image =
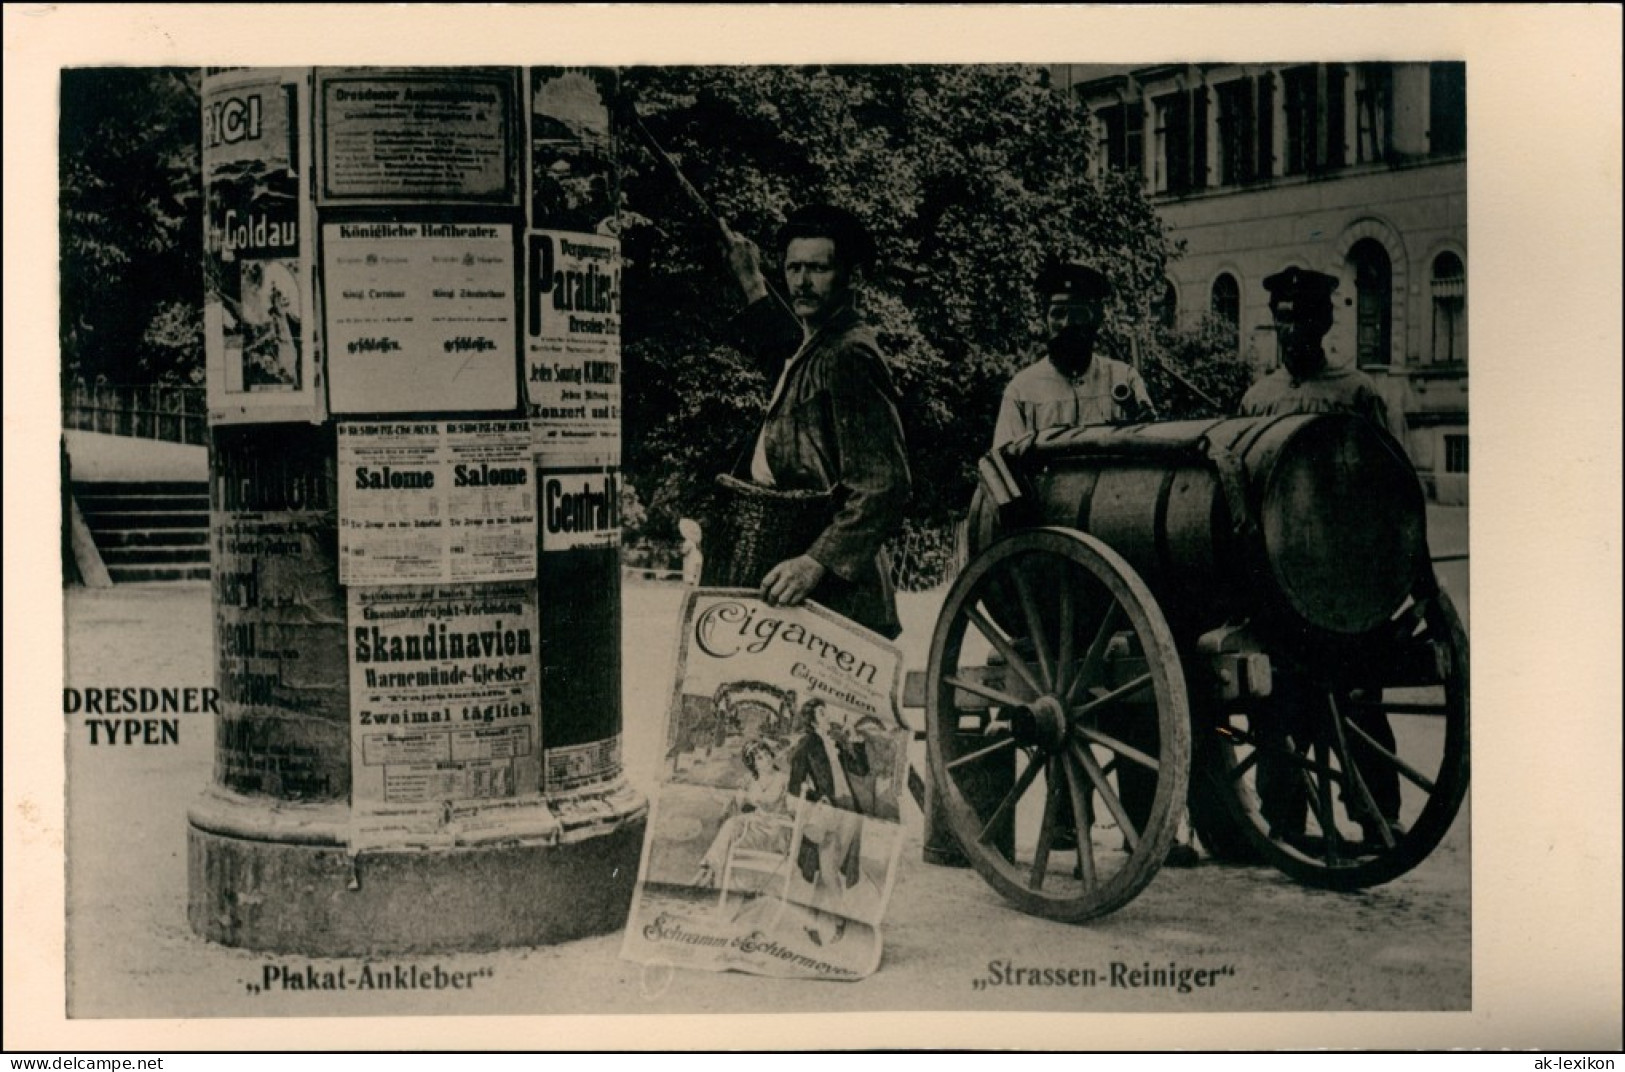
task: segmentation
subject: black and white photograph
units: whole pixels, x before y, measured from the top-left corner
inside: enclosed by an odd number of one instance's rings
[[[49,186],[25,210],[55,228],[7,245],[7,457],[25,440],[33,478],[8,461],[7,574],[32,592],[7,604],[7,687],[7,1049],[28,994],[31,1048],[171,1022],[222,1048],[280,1047],[277,1024],[307,1023],[329,1045],[712,1049],[705,1024],[755,1014],[868,1015],[840,1048],[1617,1048],[1619,1044],[1619,206],[1620,160],[1618,11],[1314,9],[1224,13],[1013,8],[1001,41],[991,9],[936,8],[944,46],[864,43],[932,12],[741,8],[745,24],[832,23],[792,48],[660,13],[691,47],[658,49],[641,25],[610,48],[572,7],[369,9],[323,4],[285,18],[462,27],[454,48],[254,47],[224,7],[178,22],[169,45],[138,40],[31,63],[28,90]],[[1558,59],[1514,48],[1518,15],[1539,45],[1593,38],[1594,122],[1539,162],[1508,146],[1508,85],[1538,95]],[[29,19],[83,22],[63,11],[7,5],[8,52]],[[817,1026],[796,1026],[762,1049],[830,1048]],[[1582,192],[1530,192],[1551,171]]]

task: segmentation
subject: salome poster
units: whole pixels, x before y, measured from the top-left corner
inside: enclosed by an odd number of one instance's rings
[[[535,571],[537,503],[530,464],[531,428],[525,421],[341,423],[339,427],[339,519],[341,584],[349,585],[428,581],[491,581],[533,577]]]

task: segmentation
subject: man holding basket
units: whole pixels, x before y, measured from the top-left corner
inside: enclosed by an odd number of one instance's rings
[[[730,325],[743,352],[757,360],[776,385],[760,430],[723,485],[742,499],[784,503],[783,522],[762,546],[772,550],[754,564],[740,550],[751,534],[738,531],[739,510],[718,510],[718,522],[737,529],[706,536],[712,550],[703,583],[759,587],[763,599],[776,606],[796,606],[809,598],[891,640],[901,632],[883,543],[900,529],[911,484],[896,390],[874,336],[854,308],[854,288],[873,259],[873,244],[865,227],[848,211],[829,205],[808,205],[791,212],[777,239],[783,252],[788,304],[769,291],[756,244],[724,227],[729,264],[749,304]]]

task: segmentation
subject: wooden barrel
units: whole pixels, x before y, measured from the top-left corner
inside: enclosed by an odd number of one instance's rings
[[[1326,634],[1366,634],[1398,610],[1427,562],[1424,498],[1420,483],[1398,444],[1374,424],[1348,414],[1304,414],[1050,430],[1012,447],[1005,458],[1021,492],[1021,500],[1001,508],[983,487],[972,504],[969,528],[972,552],[984,548],[1008,526],[1058,525],[1090,533],[1117,550],[1140,573],[1169,614],[1206,624],[1237,612],[1269,614]]]

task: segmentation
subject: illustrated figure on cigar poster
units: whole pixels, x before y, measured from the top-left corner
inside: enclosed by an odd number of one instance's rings
[[[774,607],[749,589],[694,589],[685,602],[676,682],[668,715],[668,752],[663,782],[655,791],[639,881],[622,950],[627,959],[717,970],[734,969],[774,975],[854,979],[875,971],[881,954],[880,926],[892,888],[902,845],[899,798],[906,778],[908,733],[897,720],[894,701],[901,671],[899,652],[884,639],[818,606]]]
[[[875,635],[817,606],[772,607],[752,591],[699,587],[684,604],[678,674],[669,713],[665,775],[653,798],[642,868],[621,954],[633,960],[816,978],[860,978],[875,970],[881,956],[881,925],[901,850],[900,795],[907,771],[908,731],[898,724],[893,701],[900,675],[899,652]]]
[[[664,881],[707,832],[711,838],[689,880],[690,889],[717,889],[716,911],[728,928],[761,927],[791,949],[808,942],[817,953],[800,952],[788,960],[799,973],[839,976],[872,972],[880,952],[878,929],[900,845],[897,802],[907,735],[895,719],[896,650],[881,642],[901,632],[883,542],[898,532],[911,484],[895,390],[872,332],[854,309],[855,288],[874,255],[871,235],[852,212],[816,203],[792,210],[778,234],[788,301],[769,288],[756,244],[721,224],[729,266],[748,304],[731,324],[741,349],[756,358],[775,385],[762,425],[743,447],[733,471],[721,479],[701,585],[750,587],[757,599],[716,605],[701,613],[690,598],[674,713],[672,769],[735,793],[725,799],[674,791],[661,794],[649,834],[648,880]],[[734,654],[739,645],[714,645],[710,635],[734,617],[760,622],[748,651],[767,660],[757,680],[810,691],[797,705],[790,739],[759,731],[742,741],[736,762],[743,779],[709,765],[683,768],[683,753],[732,740],[736,703],[717,703],[701,715],[711,732],[695,726],[691,673],[704,672],[702,657]],[[830,633],[884,651],[893,673],[876,679],[872,663],[831,648]],[[775,657],[772,640],[805,636],[827,666]],[[863,930],[856,956],[835,952],[854,922]],[[732,910],[729,893],[755,892]],[[664,932],[657,916],[643,940]],[[769,959],[751,970],[775,971],[780,965]],[[628,955],[638,943],[629,927]]]

